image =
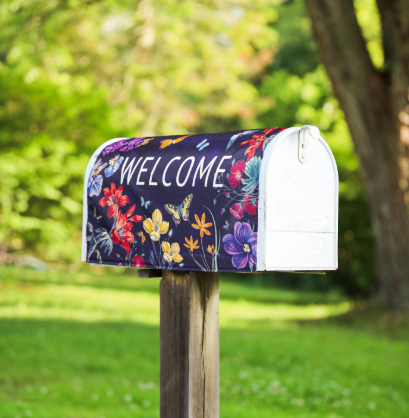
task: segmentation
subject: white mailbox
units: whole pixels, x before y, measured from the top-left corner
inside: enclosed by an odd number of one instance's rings
[[[338,181],[338,174],[333,154],[315,126],[303,126],[286,129],[278,128],[194,135],[130,138],[118,138],[103,144],[93,155],[88,165],[84,187],[83,261],[100,264],[159,269],[254,272],[259,271],[321,271],[337,269]]]
[[[333,154],[316,127],[304,126],[305,127],[287,129],[277,135],[275,139],[267,148],[263,156],[260,177],[259,216],[259,241],[257,270],[305,271],[312,270],[335,270],[338,266],[337,248],[338,236],[338,172]]]

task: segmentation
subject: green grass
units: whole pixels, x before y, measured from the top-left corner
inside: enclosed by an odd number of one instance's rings
[[[1,267],[0,272],[0,418],[86,418],[159,417],[159,279],[139,279],[120,269],[99,269],[61,274]],[[220,322],[221,417],[253,418],[288,417],[316,418],[409,417],[409,375],[407,371],[409,356],[409,324],[407,318],[391,318],[385,313],[365,310],[356,312],[348,302],[332,297],[333,303],[322,304],[323,295],[301,294],[285,290],[255,288],[242,282],[221,281]]]

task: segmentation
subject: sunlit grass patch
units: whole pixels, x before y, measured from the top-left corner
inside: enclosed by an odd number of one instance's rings
[[[159,295],[147,291],[129,292],[121,290],[83,286],[54,284],[41,284],[33,282],[16,283],[3,287],[0,303],[0,317],[7,318],[46,319],[80,321],[91,322],[95,321],[112,322],[134,322],[149,325],[159,325]],[[244,328],[254,326],[273,327],[289,321],[320,319],[326,318],[331,315],[345,313],[351,307],[347,302],[331,305],[311,305],[271,304],[242,300],[234,301],[221,299],[220,304],[220,328]]]
[[[102,270],[100,275],[83,272],[76,274],[58,274],[50,272],[17,272],[0,270],[0,418],[32,417],[45,418],[67,417],[76,418],[159,418],[159,308],[158,279],[141,279],[117,273],[110,275]],[[225,291],[231,296],[224,300],[222,282],[220,308],[220,360],[221,418],[251,418],[290,417],[319,418],[406,418],[409,413],[409,377],[405,367],[409,359],[409,343],[403,338],[394,340],[381,328],[368,328],[365,324],[379,320],[375,312],[366,318],[353,316],[349,302],[326,304],[298,304],[305,295],[286,293],[281,303],[267,303],[268,299],[280,297],[280,290],[248,288],[243,282],[236,290],[231,282]],[[298,303],[288,303],[289,297]]]

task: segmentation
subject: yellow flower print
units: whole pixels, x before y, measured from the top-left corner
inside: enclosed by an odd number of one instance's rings
[[[183,259],[183,257],[179,254],[180,250],[180,247],[178,243],[174,243],[171,245],[167,242],[163,241],[165,242],[162,242],[162,249],[164,253],[163,256],[166,261],[169,262],[176,261],[174,262],[180,263]]]
[[[205,233],[207,235],[211,235],[211,233],[205,228],[208,228],[212,226],[214,224],[210,223],[206,223],[205,220],[205,213],[203,213],[202,216],[201,221],[199,218],[195,213],[195,217],[197,224],[192,224],[192,227],[196,229],[200,229],[200,235],[202,239]]]
[[[169,223],[162,220],[162,214],[158,208],[153,213],[151,218],[146,219],[143,223],[143,227],[148,234],[149,234],[152,241],[159,241],[160,235],[168,232],[169,227]]]
[[[189,241],[185,236],[185,241],[187,242],[183,245],[188,248],[192,253],[194,249],[198,249],[200,247],[196,244],[198,244],[198,240],[194,241],[193,242],[193,237],[191,236]]]
[[[215,249],[214,245],[208,245],[207,250],[210,254],[215,254]]]

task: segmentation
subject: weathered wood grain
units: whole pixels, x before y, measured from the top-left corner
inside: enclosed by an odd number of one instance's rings
[[[219,273],[193,272],[180,272],[164,270],[160,286],[160,382],[161,389],[160,400],[161,418],[219,418]]]

